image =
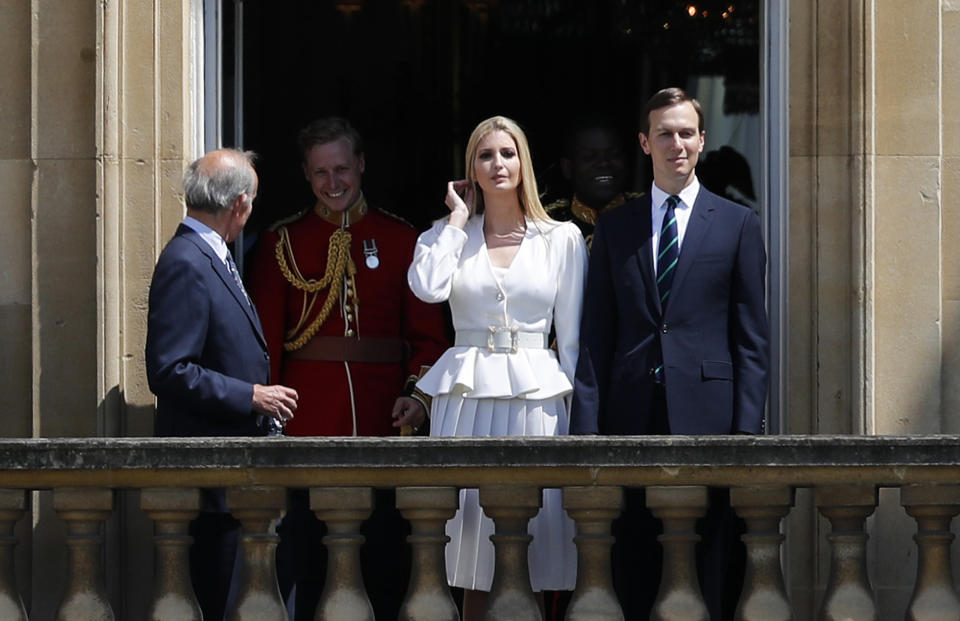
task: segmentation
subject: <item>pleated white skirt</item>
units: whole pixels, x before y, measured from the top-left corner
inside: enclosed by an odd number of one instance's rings
[[[475,437],[516,435],[525,436],[550,436],[566,434],[570,425],[564,397],[558,397],[542,400],[482,398],[472,399],[454,394],[434,396],[431,411],[431,436]],[[534,537],[527,552],[532,590],[573,590],[576,580],[576,549],[573,540],[576,527],[563,510],[561,489],[545,489],[543,493],[543,504],[536,517],[529,522],[528,532]],[[489,538],[494,532],[493,521],[485,516],[479,504],[478,489],[465,489],[460,491],[460,508],[446,526],[446,533],[451,539],[446,548],[446,562],[448,581],[453,586],[473,590],[490,591],[494,570],[494,547]]]

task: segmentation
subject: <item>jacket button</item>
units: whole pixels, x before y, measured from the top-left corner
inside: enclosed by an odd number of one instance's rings
[[[666,334],[668,331],[668,327],[666,323],[664,323],[663,325],[662,323],[661,329],[662,333]]]

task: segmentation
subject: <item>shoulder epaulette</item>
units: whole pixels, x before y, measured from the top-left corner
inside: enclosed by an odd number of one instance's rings
[[[636,192],[626,191],[623,193],[626,200],[632,200],[643,196],[646,194],[643,192]]]
[[[281,227],[289,225],[300,219],[308,213],[312,208],[307,207],[296,213],[275,222],[267,229],[271,231],[275,231]]]
[[[549,213],[552,212],[567,208],[570,206],[571,202],[570,200],[565,198],[561,198],[548,204],[544,206],[545,211]]]
[[[413,228],[413,224],[402,217],[391,212],[390,212],[378,207],[374,209],[380,213]]]

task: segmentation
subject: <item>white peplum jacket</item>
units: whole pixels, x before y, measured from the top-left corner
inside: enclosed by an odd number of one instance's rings
[[[512,262],[506,270],[495,270],[490,261],[483,233],[483,215],[471,217],[462,230],[441,220],[419,237],[413,261],[408,271],[408,283],[414,295],[427,302],[436,303],[448,300],[451,308],[453,324],[461,343],[447,350],[417,384],[419,389],[432,396],[454,394],[471,399],[498,398],[550,399],[570,395],[578,354],[578,336],[587,263],[587,251],[581,234],[575,224],[526,220],[526,233]],[[510,330],[521,333],[530,340],[542,335],[546,344],[551,326],[555,326],[557,351],[543,347],[488,347],[481,343],[482,335],[493,329],[510,341]]]

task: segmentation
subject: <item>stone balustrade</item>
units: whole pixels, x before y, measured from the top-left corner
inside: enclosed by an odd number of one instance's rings
[[[373,510],[373,487],[397,487],[397,507],[411,524],[412,576],[401,618],[411,621],[449,621],[458,617],[443,575],[444,522],[455,513],[458,487],[479,487],[481,504],[495,523],[496,572],[485,619],[539,620],[540,613],[526,573],[527,520],[537,512],[542,487],[563,488],[565,508],[577,526],[578,582],[566,615],[570,621],[620,621],[624,618],[612,589],[609,567],[612,521],[622,509],[624,487],[647,487],[647,504],[663,525],[663,577],[654,612],[655,619],[696,620],[707,618],[693,566],[694,523],[708,508],[707,486],[730,487],[731,505],[746,522],[747,569],[736,618],[746,621],[785,621],[793,618],[781,567],[781,520],[790,513],[797,488],[812,489],[815,507],[829,523],[829,576],[818,618],[868,621],[879,617],[866,568],[866,519],[876,510],[879,488],[899,488],[904,511],[916,521],[917,580],[907,619],[919,621],[960,619],[950,560],[951,521],[960,511],[960,437],[573,437],[569,438],[319,439],[262,438],[162,439],[46,439],[0,440],[0,621],[27,619],[14,579],[14,525],[25,515],[29,490],[53,490],[53,508],[67,530],[67,588],[59,605],[58,619],[114,619],[103,585],[102,527],[114,510],[114,490],[139,490],[141,510],[154,522],[155,568],[151,620],[200,619],[187,571],[187,525],[200,508],[199,487],[224,487],[229,508],[244,527],[240,590],[229,619],[286,620],[276,586],[274,525],[285,509],[286,488],[309,488],[311,507],[328,528],[329,570],[317,617],[331,621],[373,619],[359,569],[360,524]]]

